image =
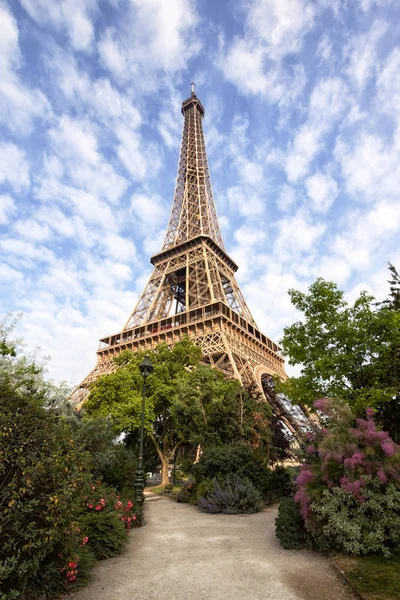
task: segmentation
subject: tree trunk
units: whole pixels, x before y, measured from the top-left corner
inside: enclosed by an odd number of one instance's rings
[[[162,467],[161,472],[161,478],[162,476],[161,485],[164,486],[169,484],[168,468],[169,464],[169,456],[167,457],[164,456],[160,457]]]

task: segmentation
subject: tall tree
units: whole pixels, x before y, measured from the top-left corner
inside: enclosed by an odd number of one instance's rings
[[[201,350],[187,339],[183,339],[171,349],[165,344],[160,344],[150,357],[155,370],[148,378],[148,392],[146,401],[145,422],[146,431],[154,446],[162,466],[162,485],[168,484],[168,466],[180,444],[183,440],[172,408],[176,397],[176,392],[179,384],[199,362],[201,357]],[[142,384],[139,365],[144,355],[127,352],[119,355],[116,361],[118,368],[116,372],[99,378],[93,386],[84,407],[87,416],[110,416],[114,424],[115,431],[119,433],[136,432],[140,425]]]
[[[311,407],[316,398],[328,396],[345,400],[357,415],[363,414],[366,407],[371,406],[379,411],[398,395],[400,383],[399,371],[400,349],[400,313],[396,306],[396,288],[392,289],[391,303],[377,308],[373,297],[363,291],[351,306],[344,299],[344,295],[333,282],[327,282],[320,278],[310,286],[307,293],[294,290],[289,291],[293,305],[304,314],[303,320],[285,328],[282,343],[284,352],[289,358],[289,365],[301,365],[301,375],[280,383],[279,388],[293,401]]]

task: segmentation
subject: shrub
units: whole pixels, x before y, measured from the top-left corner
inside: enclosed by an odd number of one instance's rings
[[[195,498],[196,483],[190,480],[185,483],[183,487],[180,491],[177,496],[177,502],[180,503],[189,503],[194,496]]]
[[[95,479],[101,479],[105,484],[116,488],[120,491],[126,488],[133,489],[137,464],[135,456],[132,450],[127,448],[124,444],[116,442],[116,437],[111,424],[106,418],[99,417],[94,419],[73,420],[74,428],[74,436],[90,454],[92,458],[92,474]]]
[[[233,475],[250,480],[254,486],[261,492],[267,504],[274,502],[293,493],[293,483],[288,469],[279,466],[272,470],[266,467],[262,457],[248,447],[241,444],[228,445],[211,447],[205,450],[199,461],[194,467],[196,481],[199,485],[204,479],[222,478]]]
[[[223,478],[232,475],[236,475],[240,478],[244,478],[248,479],[257,487],[262,486],[263,482],[268,476],[268,469],[264,466],[264,462],[262,458],[248,447],[241,444],[232,444],[206,448],[201,457],[199,462],[193,467],[196,482],[199,483],[204,479]]]
[[[263,485],[260,491],[262,492],[267,504],[270,504],[293,495],[294,491],[294,486],[292,477],[288,469],[278,465],[274,470],[269,470],[267,475],[263,478]]]
[[[307,542],[307,530],[306,532],[304,521],[300,513],[299,508],[295,501],[291,498],[284,498],[280,503],[278,513],[276,520],[276,535],[284,549],[300,549],[306,546]]]
[[[354,425],[352,414],[346,407],[325,398],[316,402],[316,407],[329,418],[328,428],[309,436],[307,463],[303,464],[296,480],[297,492],[295,498],[299,503],[306,526],[318,547],[324,550],[336,549],[353,554],[382,553],[387,556],[393,551],[397,552],[400,548],[400,449],[386,432],[378,431],[373,418],[373,410],[367,409],[367,419],[358,419]]]
[[[13,390],[7,381],[2,380],[0,386],[2,409],[0,416],[0,478],[2,482],[0,493],[0,526],[2,537],[0,548],[0,593],[13,590],[34,596],[36,581],[51,582],[49,591],[44,586],[40,594],[53,594],[52,576],[47,577],[46,572],[53,572],[56,565],[62,568],[62,561],[58,554],[64,554],[70,549],[71,540],[66,534],[78,519],[84,507],[84,497],[87,492],[90,479],[90,458],[73,440],[70,427],[41,406],[41,401],[30,392]],[[81,541],[76,540],[76,551]]]
[[[124,524],[120,519],[116,511],[111,511],[101,510],[99,511],[92,511],[84,516],[81,521],[82,530],[84,531],[89,539],[88,544],[97,559],[104,559],[119,553],[127,538],[127,531]]]
[[[263,506],[263,502],[261,494],[248,479],[241,479],[236,476],[231,476],[221,480],[213,479],[211,487],[207,493],[206,497],[201,497],[197,503],[201,511],[214,514],[219,513],[229,514],[244,513],[253,513],[262,510]]]

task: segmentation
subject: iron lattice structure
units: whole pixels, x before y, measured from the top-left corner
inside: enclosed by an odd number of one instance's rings
[[[138,302],[122,330],[100,340],[97,365],[79,386],[81,399],[98,376],[112,372],[117,368],[113,360],[122,350],[151,351],[162,342],[172,345],[187,336],[202,349],[203,362],[222,371],[226,376],[236,378],[244,385],[256,386],[262,391],[262,375],[269,374],[286,378],[283,359],[279,346],[260,332],[245,301],[235,278],[237,266],[225,251],[216,212],[209,172],[202,123],[205,111],[192,88],[192,94],[182,105],[184,126],[175,192],[170,218],[162,250],[151,258],[154,269]],[[299,431],[300,426],[284,404],[275,400],[274,409],[293,433]]]

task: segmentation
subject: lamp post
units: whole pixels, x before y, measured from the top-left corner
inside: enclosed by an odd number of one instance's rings
[[[147,378],[153,370],[153,366],[148,355],[145,355],[144,360],[140,363],[139,368],[143,378],[142,399],[141,421],[139,455],[138,464],[138,468],[136,472],[135,487],[135,498],[138,505],[140,525],[144,525],[143,510],[144,494],[143,496],[144,484],[143,457],[144,431],[145,403],[147,387]]]

